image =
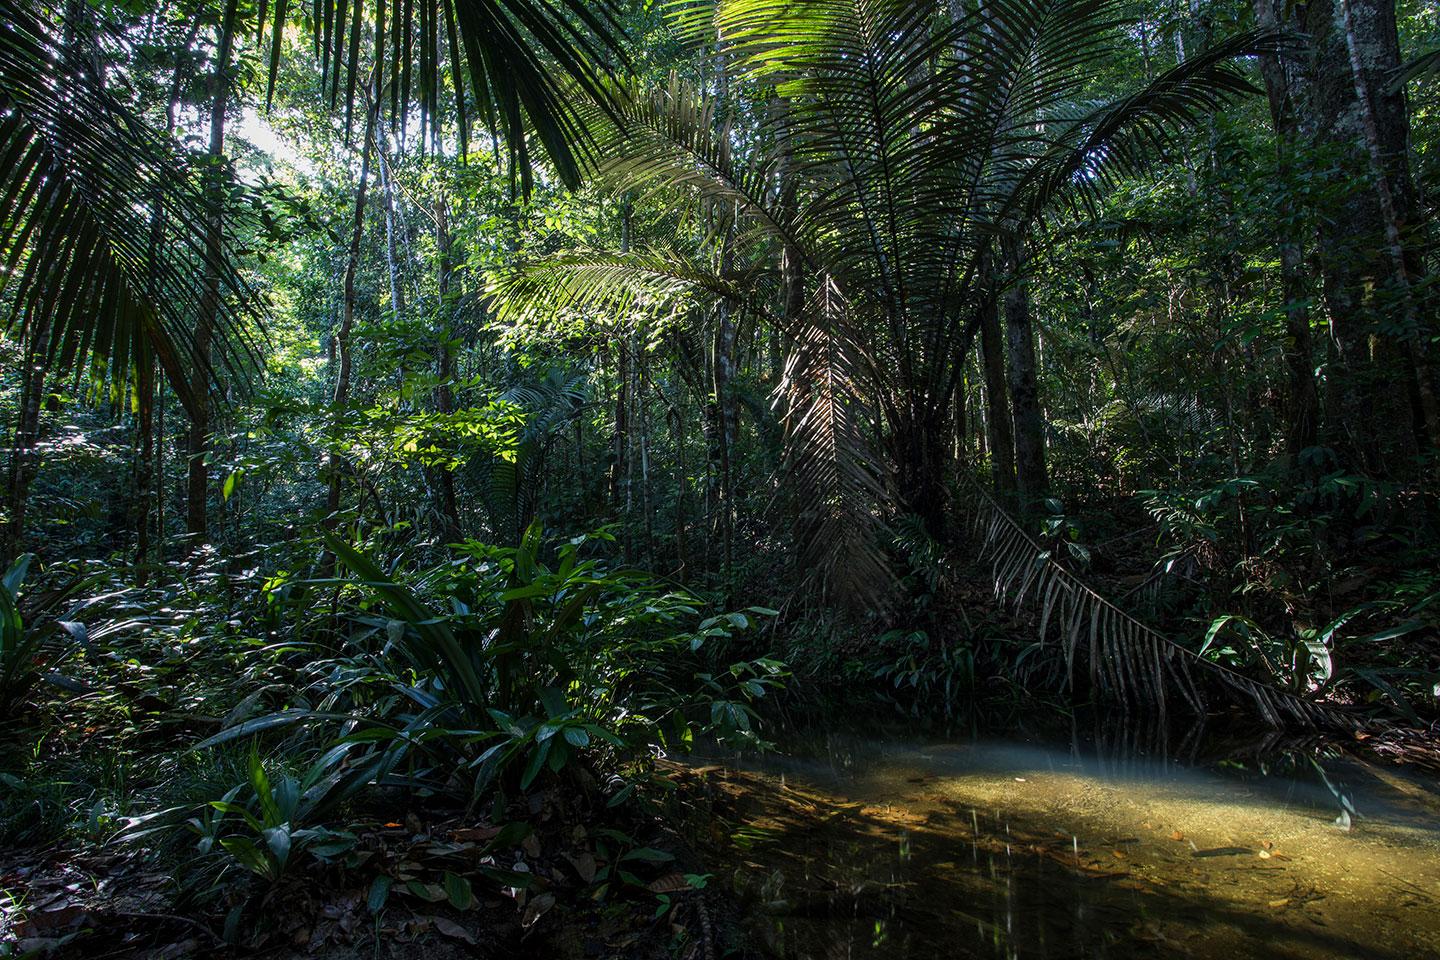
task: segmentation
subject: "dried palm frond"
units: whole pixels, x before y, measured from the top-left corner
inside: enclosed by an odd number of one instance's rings
[[[866,421],[872,417],[861,390],[864,352],[851,335],[846,303],[833,283],[825,278],[808,302],[804,312],[807,322],[795,335],[775,397],[777,407],[783,410],[788,475],[800,502],[799,546],[801,559],[814,583],[842,602],[885,606],[893,596],[895,583],[884,548],[886,527],[883,512],[888,501],[881,468],[866,434]]]
[[[1063,646],[1069,685],[1073,691],[1077,669],[1086,671],[1095,696],[1119,703],[1127,716],[1134,709],[1152,708],[1165,723],[1171,698],[1178,694],[1184,705],[1201,717],[1208,713],[1207,693],[1215,689],[1256,713],[1267,725],[1277,728],[1293,725],[1355,729],[1361,722],[1342,711],[1317,704],[1209,660],[1167,638],[1110,602],[1074,573],[1060,564],[973,479],[969,484],[976,531],[981,540],[981,555],[989,559],[995,595],[1018,607],[1028,601],[1039,605],[1039,640],[1045,642],[1052,623]]]

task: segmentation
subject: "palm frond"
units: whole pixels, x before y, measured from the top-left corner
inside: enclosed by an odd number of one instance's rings
[[[1362,726],[1355,717],[1333,708],[1322,706],[1209,660],[1167,638],[1110,602],[1081,578],[1057,562],[981,485],[966,477],[975,525],[981,544],[980,556],[989,560],[995,595],[1017,607],[1029,602],[1040,609],[1039,638],[1045,643],[1053,624],[1062,644],[1072,690],[1077,669],[1086,669],[1094,695],[1121,704],[1127,712],[1136,705],[1154,708],[1163,723],[1175,695],[1198,717],[1208,713],[1207,691],[1218,690],[1254,713],[1268,725],[1278,728],[1295,725],[1353,730]]]
[[[1392,93],[1402,90],[1409,82],[1427,74],[1440,72],[1440,49],[1435,49],[1426,52],[1399,66],[1396,70],[1389,89]]]
[[[1165,72],[1142,89],[1111,102],[1087,108],[1078,105],[1053,117],[1043,150],[1026,168],[1006,200],[1003,216],[1025,222],[1061,210],[1078,208],[1081,214],[1096,215],[1095,199],[1123,178],[1142,176],[1166,156],[1177,134],[1236,97],[1258,91],[1233,64],[1238,58],[1259,53],[1278,53],[1289,47],[1284,35],[1252,32],[1229,38]]]
[[[332,108],[338,108],[342,86],[348,129],[354,115],[357,78],[375,69],[380,87],[387,92],[392,122],[403,125],[412,103],[420,105],[420,142],[440,143],[441,100],[448,82],[458,121],[456,130],[463,154],[467,150],[472,118],[467,111],[466,85],[485,127],[504,135],[513,171],[518,171],[528,194],[532,178],[530,137],[540,143],[563,181],[577,184],[588,141],[586,128],[564,84],[573,84],[593,103],[605,103],[605,82],[614,66],[625,63],[617,0],[390,0],[313,0],[308,4],[276,0],[270,26],[267,102],[272,96],[288,20],[298,18],[309,32]],[[262,37],[266,28],[263,6],[259,28]]]
[[[731,132],[718,121],[719,104],[714,97],[673,74],[664,85],[649,87],[637,83],[611,84],[606,95],[612,112],[597,106],[588,108],[584,118],[596,145],[589,172],[599,184],[620,191],[642,188],[653,193],[665,191],[694,191],[718,211],[735,211],[739,224],[786,242],[797,243],[791,225],[781,211],[773,189],[776,158],[766,156],[736,157]]]
[[[64,370],[82,363],[124,385],[143,351],[153,351],[187,410],[202,400],[190,389],[196,369],[213,377],[210,357],[199,353],[193,340],[197,311],[214,311],[215,354],[234,380],[243,378],[249,353],[249,323],[258,322],[262,304],[235,264],[233,217],[218,251],[205,242],[213,204],[205,189],[208,176],[192,169],[170,143],[106,92],[98,78],[61,45],[62,24],[42,20],[18,0],[0,0],[0,93],[0,251],[4,272],[0,279],[0,323],[21,328],[37,363]],[[157,221],[165,225],[163,256],[155,256],[152,228]],[[218,279],[219,303],[209,302],[204,289],[207,275]]]
[[[867,364],[861,346],[850,337],[844,299],[834,284],[823,278],[806,306],[804,328],[797,330],[775,395],[786,436],[786,469],[800,505],[797,535],[800,558],[812,581],[841,603],[885,607],[892,599],[897,585],[882,545],[890,540],[885,523],[890,499],[878,458],[866,434],[867,420],[874,419],[864,400],[863,370]]]
[[[675,249],[632,251],[620,254],[596,250],[574,250],[556,254],[500,274],[488,287],[498,320],[505,323],[546,322],[569,315],[618,320],[638,316],[654,319],[679,315],[690,307],[724,300],[739,307],[747,302],[764,275],[753,272],[720,275]]]

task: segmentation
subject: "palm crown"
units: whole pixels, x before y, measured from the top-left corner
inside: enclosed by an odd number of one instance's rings
[[[1120,33],[1120,5],[1110,0],[1001,0],[940,18],[933,4],[902,0],[686,0],[671,7],[676,23],[692,40],[709,42],[733,82],[774,93],[771,149],[740,156],[716,96],[675,81],[660,89],[627,88],[616,95],[619,115],[600,139],[597,176],[621,190],[644,186],[687,190],[726,220],[725,248],[787,249],[800,260],[806,292],[802,311],[781,318],[791,347],[777,398],[786,420],[792,476],[812,521],[802,539],[810,565],[851,595],[870,596],[886,581],[879,534],[890,501],[914,511],[941,493],[948,410],[984,304],[998,293],[994,273],[1002,242],[1018,243],[1056,214],[1084,205],[1116,175],[1135,172],[1172,135],[1226,97],[1251,88],[1232,61],[1269,43],[1253,34],[1230,39],[1122,97],[1099,102],[1083,99],[1092,74]],[[671,303],[681,284],[703,303],[730,299],[762,310],[772,298],[775,276],[763,254],[757,265],[696,275],[693,259],[644,250],[626,255],[572,253],[522,270],[497,285],[508,310],[550,313],[583,305],[622,308]],[[892,447],[899,473],[883,477],[869,448],[876,442]]]

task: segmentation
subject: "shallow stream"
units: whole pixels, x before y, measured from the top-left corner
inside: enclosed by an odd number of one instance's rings
[[[881,733],[802,733],[786,738],[787,754],[720,758],[692,770],[699,841],[744,903],[752,931],[775,955],[789,958],[990,957],[1016,958],[1151,957],[1440,958],[1440,789],[1419,777],[1354,758],[1322,743],[1268,740],[1215,744],[1197,736],[1172,749],[1162,731],[1101,732],[1089,736],[912,738]]]

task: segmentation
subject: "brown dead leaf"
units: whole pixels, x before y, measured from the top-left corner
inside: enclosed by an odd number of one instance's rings
[[[594,856],[588,851],[583,851],[577,855],[573,854],[564,855],[579,877],[584,883],[589,884],[593,882],[597,871],[597,866]]]
[[[522,928],[528,930],[539,920],[541,916],[555,905],[555,896],[550,893],[544,893],[534,898],[527,907],[521,921]]]
[[[500,833],[500,828],[492,826],[479,826],[457,829],[451,832],[452,839],[462,842],[473,841],[485,841],[493,838]]]
[[[478,941],[473,933],[460,924],[447,918],[436,916],[426,917],[438,932],[447,937],[461,941],[471,945],[476,945]]]
[[[1184,840],[1185,836],[1181,831],[1177,829],[1170,834],[1170,839],[1173,841],[1180,842]]]
[[[15,926],[15,932],[21,938],[41,936],[78,925],[88,917],[88,911],[84,906],[77,904],[63,904],[43,910],[31,912]]]

